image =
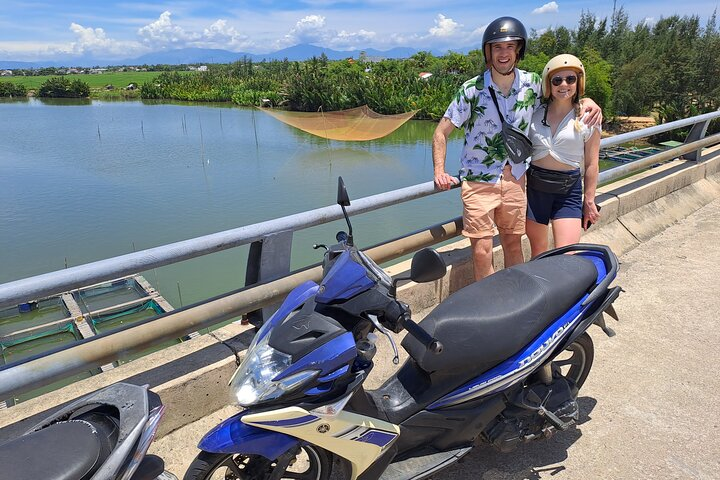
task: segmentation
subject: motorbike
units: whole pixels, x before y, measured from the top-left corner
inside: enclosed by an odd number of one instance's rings
[[[158,427],[165,408],[157,395],[145,386],[118,383],[92,393],[66,406],[19,437],[0,445],[0,462],[3,478],[14,480],[32,480],[42,478],[50,478],[58,480],[178,480],[174,475],[164,470],[164,461],[159,457],[146,454]]]
[[[456,291],[432,310],[420,323],[413,322],[410,307],[396,298],[399,281],[430,282],[446,275],[446,264],[434,249],[422,249],[412,257],[409,277],[392,279],[354,244],[352,226],[345,207],[351,205],[343,180],[339,178],[338,197],[349,231],[337,233],[335,246],[315,246],[325,249],[322,281],[302,283],[288,295],[280,307],[259,329],[229,384],[234,401],[245,409],[213,428],[199,441],[200,452],[185,473],[184,480],[231,479],[328,479],[334,468],[344,479],[423,479],[459,460],[481,441],[506,452],[525,442],[545,438],[572,427],[579,419],[578,393],[589,374],[594,358],[593,343],[586,330],[595,323],[610,337],[615,333],[605,324],[604,311],[618,319],[612,305],[622,288],[610,285],[618,271],[618,260],[606,245],[579,244],[548,251],[523,264],[507,268]],[[394,351],[393,363],[399,364],[397,347],[390,333],[408,332],[400,344],[410,356],[377,390],[364,390],[363,384],[372,369],[379,333],[387,336]]]

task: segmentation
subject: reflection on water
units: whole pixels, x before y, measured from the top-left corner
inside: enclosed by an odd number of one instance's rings
[[[42,104],[46,106],[87,106],[91,105],[93,101],[87,98],[48,98],[38,97],[33,100]]]
[[[0,260],[0,283],[191,238],[334,204],[338,174],[343,176],[353,199],[429,181],[432,177],[431,139],[435,123],[411,120],[386,138],[368,142],[336,142],[311,136],[252,109],[237,108],[226,104],[195,104],[180,102],[43,100],[32,99],[20,102],[0,102]],[[244,285],[246,247],[241,247],[145,272],[146,277],[176,308]],[[457,216],[461,212],[458,194],[454,191],[354,217],[353,221],[358,244],[368,245]],[[344,228],[342,221],[297,232],[293,240],[292,263],[293,269],[321,260],[311,244],[331,242],[337,229]],[[460,136],[449,145],[448,171],[457,170],[462,141]]]

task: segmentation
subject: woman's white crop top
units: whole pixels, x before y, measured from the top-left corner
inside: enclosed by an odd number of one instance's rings
[[[551,133],[551,128],[542,123],[547,105],[541,105],[534,113],[531,121],[529,133],[533,145],[532,162],[550,155],[557,161],[575,168],[581,168],[584,157],[584,144],[592,135],[594,128],[600,131],[600,127],[589,127],[580,120],[580,132],[575,127],[575,111],[571,110],[562,120],[554,136]]]

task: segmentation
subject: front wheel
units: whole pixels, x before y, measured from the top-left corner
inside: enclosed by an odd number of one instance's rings
[[[259,455],[232,454],[201,452],[192,463],[182,480],[264,480],[272,477],[279,479],[310,480],[328,480],[330,476],[332,463],[331,456],[324,450],[311,445],[306,445],[298,448],[294,454],[285,455],[278,459],[271,460]]]

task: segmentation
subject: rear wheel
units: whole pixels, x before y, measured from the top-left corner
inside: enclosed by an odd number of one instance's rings
[[[553,370],[560,373],[564,377],[571,382],[572,393],[576,395],[586,380],[592,366],[594,355],[594,347],[591,337],[586,333],[584,333],[579,337],[552,361]]]
[[[273,475],[278,479],[311,480],[326,480],[330,477],[331,469],[331,457],[326,451],[309,445],[298,448],[296,452],[271,461],[261,455],[230,454],[201,452],[192,463],[184,476],[184,480],[264,480]]]

